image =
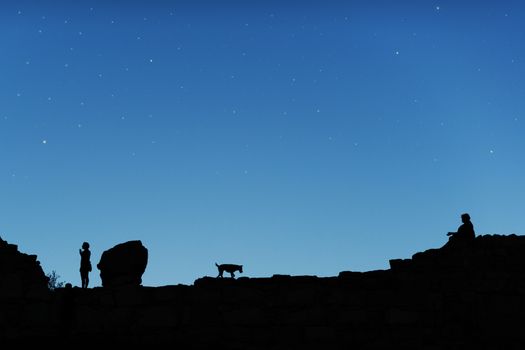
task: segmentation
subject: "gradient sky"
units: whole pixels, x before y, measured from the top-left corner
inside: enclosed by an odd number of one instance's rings
[[[470,212],[477,234],[524,234],[525,148],[525,3],[518,1],[185,1],[139,1],[1,2],[0,13],[0,236],[27,254],[37,254],[45,273],[55,270],[63,281],[80,285],[78,250],[84,240],[91,244],[93,266],[90,287],[102,284],[95,266],[104,250],[124,241],[140,239],[149,251],[149,263],[143,278],[143,285],[192,284],[199,276],[217,276],[215,262],[244,264],[244,277],[266,277],[275,274],[334,276],[343,270],[364,271],[388,268],[388,259],[408,258],[414,253],[445,244],[446,232],[458,229],[461,213]]]

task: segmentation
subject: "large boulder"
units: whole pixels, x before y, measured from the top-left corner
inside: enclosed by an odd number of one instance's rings
[[[103,287],[112,287],[128,285],[140,286],[142,282],[142,277],[147,265],[148,255],[148,251],[142,244],[141,240],[135,240],[119,244],[108,250],[104,251],[97,266],[100,271],[100,275]]]

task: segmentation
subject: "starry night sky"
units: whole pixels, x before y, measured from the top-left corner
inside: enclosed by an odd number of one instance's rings
[[[190,284],[198,277],[218,274],[214,262],[244,264],[244,276],[263,277],[279,274],[333,276],[344,270],[363,271],[388,268],[388,259],[410,257],[414,252],[440,247],[447,241],[446,232],[458,229],[461,213],[470,212],[477,233],[525,234],[523,223],[525,183],[525,5],[518,1],[411,1],[185,1],[155,1],[1,2],[0,15],[0,236],[26,253],[37,254],[45,273],[55,270],[63,280],[80,286],[78,250],[84,240],[90,242],[94,268],[103,251],[119,243],[139,238],[149,250],[149,265],[143,277],[143,285]],[[93,269],[90,286],[100,286],[99,270]]]

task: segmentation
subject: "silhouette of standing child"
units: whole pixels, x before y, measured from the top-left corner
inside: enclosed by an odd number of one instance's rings
[[[86,288],[88,287],[89,279],[89,273],[92,269],[91,263],[90,260],[91,253],[89,249],[90,246],[88,242],[83,242],[82,247],[79,251],[81,258],[80,268],[80,272],[82,284],[82,288]]]

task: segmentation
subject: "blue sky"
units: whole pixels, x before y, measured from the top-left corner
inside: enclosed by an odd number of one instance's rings
[[[523,234],[525,99],[525,5],[517,1],[486,2],[422,1],[277,2],[147,1],[123,2],[81,1],[77,2],[3,2],[0,6],[0,170],[0,236],[28,254],[37,254],[45,272],[56,271],[64,281],[80,285],[78,250],[84,240],[91,244],[93,266],[98,262],[103,251],[121,242],[140,239],[150,252],[149,264],[143,278],[144,285],[191,284],[197,277],[217,275],[214,262],[244,264],[244,276],[263,277],[278,274],[333,276],[344,270],[363,271],[388,268],[388,259],[409,257],[416,252],[444,245],[447,232],[458,228],[461,213],[470,212],[477,233]],[[90,275],[92,287],[101,285],[96,268]]]

